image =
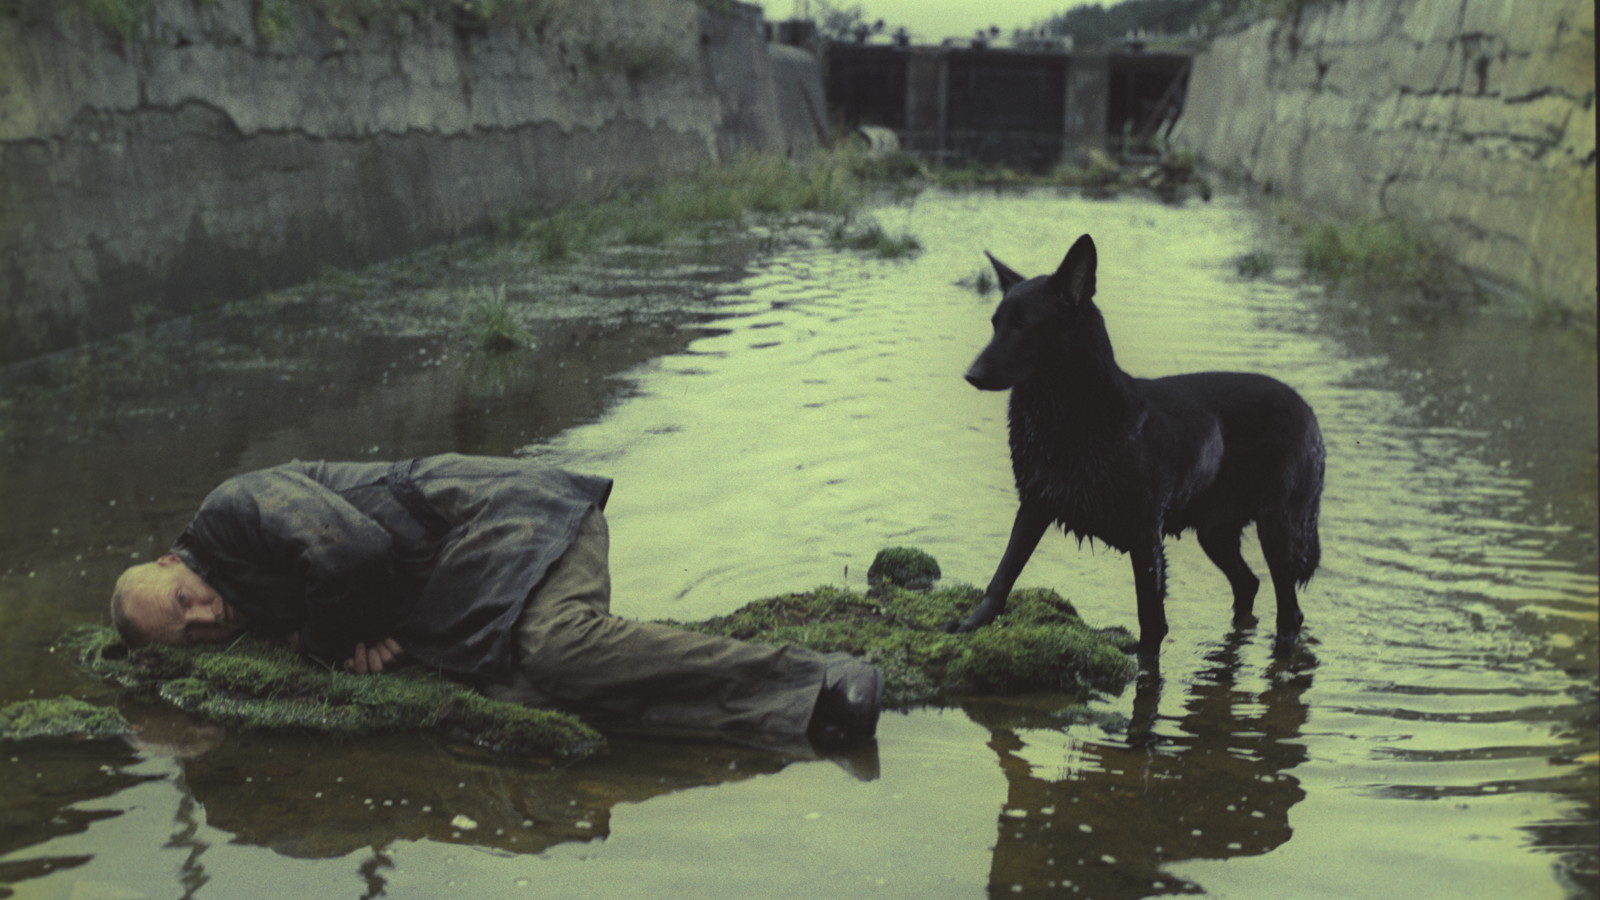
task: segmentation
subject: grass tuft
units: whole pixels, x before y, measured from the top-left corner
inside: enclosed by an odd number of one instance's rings
[[[1234,260],[1236,270],[1239,275],[1246,278],[1260,278],[1268,276],[1274,271],[1276,264],[1275,258],[1271,252],[1257,249],[1243,254]]]
[[[915,236],[905,233],[892,234],[876,221],[870,220],[862,225],[853,226],[845,222],[838,223],[829,235],[829,244],[835,249],[849,249],[869,253],[885,259],[893,259],[911,256],[922,249],[921,243]]]
[[[842,162],[847,165],[853,175],[865,181],[880,183],[912,183],[929,180],[932,173],[915,155],[903,150],[874,154],[852,149],[843,152]]]
[[[518,319],[510,307],[504,284],[494,287],[482,286],[472,289],[464,314],[466,325],[477,341],[484,349],[492,351],[504,351],[528,345],[532,342],[532,336]]]
[[[645,190],[619,194],[609,199],[572,207],[541,217],[496,220],[496,237],[522,242],[537,264],[559,264],[594,248],[617,244],[656,245],[678,237],[698,237],[716,229],[741,222],[749,215],[790,215],[800,213],[845,215],[867,201],[872,185],[855,172],[860,160],[849,152],[818,153],[812,159],[797,161],[778,156],[748,156],[724,165],[709,165],[690,176],[671,180]]]
[[[978,268],[972,275],[955,281],[955,285],[967,288],[982,296],[986,296],[998,287],[997,279],[988,266]]]
[[[1425,284],[1441,279],[1442,258],[1415,234],[1391,220],[1363,220],[1349,223],[1324,222],[1312,226],[1302,233],[1302,262],[1309,273],[1335,281],[1350,279],[1368,283]]]

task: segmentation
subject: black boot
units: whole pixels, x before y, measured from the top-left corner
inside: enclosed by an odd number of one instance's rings
[[[811,725],[813,739],[826,744],[838,746],[874,735],[880,712],[883,688],[881,675],[876,667],[850,656],[840,654],[831,657],[826,668]]]

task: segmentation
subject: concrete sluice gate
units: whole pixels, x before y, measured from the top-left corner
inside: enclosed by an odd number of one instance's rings
[[[1188,53],[1131,51],[1104,53],[974,48],[833,45],[827,49],[826,72],[830,113],[847,127],[878,126],[895,130],[906,148],[936,161],[959,164],[974,162],[1049,167],[1068,153],[1101,146],[1133,151],[1148,145],[1181,112],[1191,59]]]

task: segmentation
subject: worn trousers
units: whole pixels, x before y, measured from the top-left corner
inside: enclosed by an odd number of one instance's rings
[[[603,513],[594,508],[582,519],[576,539],[532,593],[516,627],[518,670],[511,684],[493,687],[488,693],[498,699],[558,705],[605,724],[650,727],[695,734],[708,733],[791,736],[805,734],[822,687],[827,660],[824,655],[794,646],[774,647],[625,619],[610,614],[609,535]]]

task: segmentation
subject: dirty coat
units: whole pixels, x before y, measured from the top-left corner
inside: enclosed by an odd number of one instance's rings
[[[230,478],[209,495],[172,550],[225,599],[252,633],[280,637],[298,631],[301,650],[331,663],[348,659],[356,643],[395,638],[412,660],[459,679],[480,683],[508,682],[518,661],[513,630],[531,592],[571,544],[587,511],[603,508],[612,486],[609,479],[575,474],[515,459],[450,454],[391,463],[294,462]]]

